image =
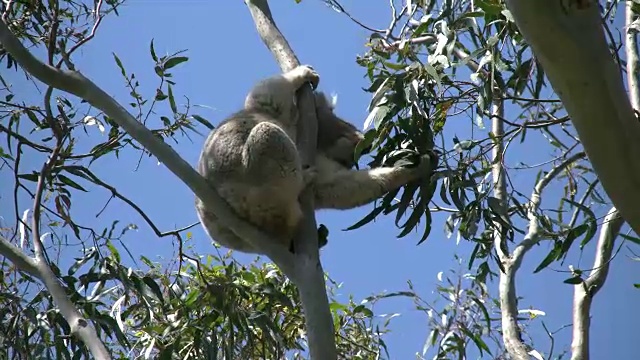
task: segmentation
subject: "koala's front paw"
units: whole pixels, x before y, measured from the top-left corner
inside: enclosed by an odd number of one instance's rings
[[[320,78],[318,73],[314,70],[312,66],[308,65],[300,65],[291,71],[292,75],[302,83],[310,82],[314,90],[316,89],[319,83]]]

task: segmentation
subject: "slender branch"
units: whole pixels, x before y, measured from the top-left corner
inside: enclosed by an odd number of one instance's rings
[[[96,331],[84,317],[67,296],[66,291],[59,282],[48,263],[45,253],[40,232],[40,220],[42,196],[44,191],[46,179],[49,177],[51,170],[58,160],[58,157],[62,148],[63,137],[57,137],[57,143],[52,153],[43,166],[39,175],[34,200],[32,223],[32,234],[35,257],[34,261],[38,271],[39,277],[45,285],[59,309],[61,314],[68,323],[70,327],[70,332],[81,339],[95,358],[101,360],[112,359],[104,344],[97,335]]]
[[[499,211],[501,216],[506,216],[507,211],[506,188],[506,181],[503,163],[504,147],[504,124],[502,120],[504,113],[504,101],[496,96],[499,94],[494,94],[494,100],[492,108],[492,133],[494,137],[494,144],[492,148],[492,174],[494,187],[493,192],[494,197],[499,201],[500,205]],[[494,233],[495,248],[498,253],[499,258],[504,258],[505,256],[503,249],[506,250],[506,238],[504,230],[499,224]]]
[[[94,8],[95,21],[92,27],[90,34],[75,44],[71,48],[68,52],[62,52],[62,57],[63,59],[58,62],[56,67],[60,68],[63,62],[69,59],[74,52],[83,45],[89,41],[94,38],[96,32],[104,16],[100,13],[103,2],[103,0],[98,0]],[[70,64],[70,60],[66,62]]]
[[[540,239],[537,211],[540,205],[542,192],[551,181],[570,165],[586,156],[585,152],[580,152],[571,156],[561,163],[553,168],[543,177],[538,182],[534,188],[528,208],[529,229],[523,240],[516,247],[510,256],[503,256],[500,260],[505,271],[500,274],[499,286],[503,336],[505,345],[511,356],[519,360],[529,360],[528,351],[521,339],[517,319],[517,304],[516,275],[524,256]]]
[[[584,282],[574,285],[573,324],[573,328],[571,348],[572,350],[571,360],[588,360],[590,356],[589,354],[590,336],[590,312],[593,299],[596,294],[603,286],[608,274],[612,252],[616,238],[621,230],[624,220],[620,215],[616,208],[612,207],[605,218],[596,247],[596,254],[593,266],[593,270],[589,276]]]
[[[304,217],[294,239],[294,245],[295,253],[293,270],[282,268],[283,272],[297,285],[302,305],[305,315],[305,321],[311,358],[315,360],[329,360],[337,358],[333,319],[330,311],[323,270],[320,260],[312,189],[308,186],[300,196],[300,202]],[[301,65],[284,37],[277,28],[266,0],[245,0],[256,26],[257,31],[265,44],[271,51],[284,72]],[[305,86],[299,91],[298,98],[299,117],[302,121],[297,123],[297,147],[304,165],[310,166],[315,164],[315,155],[317,144],[317,124],[315,98],[311,87]],[[276,264],[280,265],[277,259],[273,259]]]
[[[640,84],[638,79],[640,62],[638,52],[637,33],[630,28],[635,20],[639,19],[632,8],[635,2],[625,2],[625,25],[626,33],[625,37],[626,65],[627,82],[629,91],[629,98],[635,111],[640,111]]]
[[[5,9],[1,16],[2,21],[6,21],[9,14],[11,10],[13,4],[13,0],[8,0],[6,1],[5,2]]]
[[[192,227],[198,224],[198,222],[179,229],[171,230],[166,232],[162,232],[142,209],[134,202],[123,195],[114,187],[103,181],[87,168],[79,166],[65,166],[65,170],[69,170],[74,171],[71,173],[83,173],[90,178],[91,181],[100,186],[110,191],[112,197],[119,199],[128,205],[137,212],[154,232],[157,237],[163,237],[171,235],[175,235]]]
[[[551,169],[546,175],[541,178],[534,188],[528,208],[529,230],[522,242],[513,250],[512,258],[514,262],[518,261],[518,266],[522,259],[522,256],[534,245],[539,241],[539,230],[537,222],[537,216],[536,212],[540,206],[542,192],[550,182],[569,166],[579,160],[585,158],[586,154],[585,152],[579,152],[574,154],[558,165]]]
[[[338,1],[332,0],[324,0],[324,1],[328,6],[332,7],[335,11],[343,13],[348,17],[354,22],[363,28],[371,32],[378,33],[382,33],[382,34],[386,33],[386,30],[375,29],[368,26],[354,18]]]
[[[37,144],[32,142],[28,139],[21,135],[0,124],[0,132],[4,132],[5,133],[9,136],[11,136],[23,143],[40,152],[52,152],[52,149],[49,148],[43,145]]]
[[[494,94],[494,102],[492,108],[492,132],[495,138],[492,150],[492,172],[494,188],[494,197],[500,202],[499,215],[506,217],[507,202],[505,193],[506,191],[506,182],[503,164],[504,146],[503,142],[504,128],[504,124],[502,120],[504,113],[504,102]],[[520,329],[517,324],[517,309],[516,299],[505,298],[501,292],[502,331],[504,344],[507,351],[514,359],[529,360],[528,351],[521,339]],[[509,261],[506,234],[505,230],[501,225],[497,225],[494,231],[494,246],[499,259],[504,268],[504,272],[500,272],[500,289],[502,289],[502,284],[511,271]],[[507,286],[515,288],[515,282]],[[512,308],[516,309],[515,313],[509,312]]]
[[[281,269],[293,272],[292,255],[283,247],[249,223],[240,219],[212,187],[206,181],[203,177],[199,174],[167,144],[157,138],[142,124],[137,121],[131,114],[104,91],[79,72],[75,71],[66,71],[44,64],[32,55],[11,32],[4,21],[0,21],[0,42],[25,71],[44,83],[77,96],[83,99],[96,108],[102,111],[126,131],[129,135],[143,146],[177,176],[200,198],[210,207],[223,222],[237,234],[244,239],[263,250],[265,254],[278,263]]]

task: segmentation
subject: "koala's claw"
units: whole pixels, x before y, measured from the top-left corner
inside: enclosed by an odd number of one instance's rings
[[[310,82],[314,90],[317,88],[320,80],[319,74],[315,71],[313,67],[309,65],[301,65],[292,71],[296,72],[296,77],[305,82]]]

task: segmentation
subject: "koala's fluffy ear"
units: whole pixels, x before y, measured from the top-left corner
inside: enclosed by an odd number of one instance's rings
[[[333,103],[326,95],[321,92],[316,92],[316,109],[318,121],[318,132],[317,147],[324,155],[337,162],[347,168],[353,167],[354,163],[353,155],[358,142],[363,139],[363,134],[352,124],[342,119],[334,113]]]
[[[322,92],[316,90],[315,95],[316,107],[318,111],[330,111],[332,112],[335,108],[335,103],[331,100],[330,100],[328,96]]]
[[[356,142],[362,138],[362,133],[354,126],[350,123],[342,119],[334,113],[333,103],[321,92],[316,92],[316,109],[318,120],[318,148],[322,149],[332,144],[337,140],[343,137]]]

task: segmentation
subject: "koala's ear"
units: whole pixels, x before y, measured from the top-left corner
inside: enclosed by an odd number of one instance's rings
[[[334,109],[334,104],[323,92],[317,91],[316,90],[315,95],[316,107],[322,111],[333,111]]]

